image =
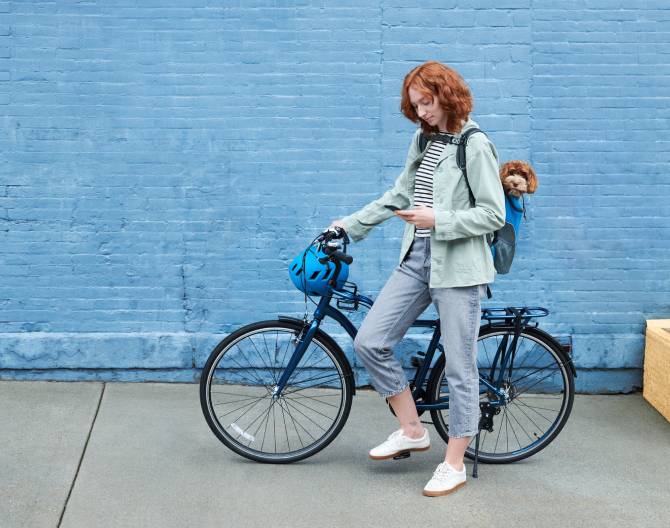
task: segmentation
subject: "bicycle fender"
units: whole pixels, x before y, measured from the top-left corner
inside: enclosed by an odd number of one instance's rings
[[[341,355],[341,359],[343,364],[343,368],[346,372],[345,375],[350,375],[355,380],[354,375],[353,370],[348,359],[336,341],[330,336],[320,329],[318,329],[315,335],[321,341],[325,342]],[[285,316],[278,316],[278,321],[296,324],[299,328],[298,329],[302,328],[303,324],[302,320],[293,317]],[[356,390],[355,381],[352,385],[352,395],[356,396]]]
[[[534,333],[540,334],[552,344],[555,350],[561,354],[565,362],[567,362],[573,374],[573,377],[577,378],[576,368],[572,356],[567,353],[564,349],[562,345],[550,334],[539,328],[527,328],[526,331]]]
[[[572,359],[572,355],[568,354],[560,343],[556,339],[555,337],[541,329],[537,328],[528,328],[525,330],[531,330],[536,333],[540,334],[554,345],[555,350],[561,353],[570,366],[570,370],[572,370],[572,374],[576,379],[577,375],[577,368],[575,367],[575,363]]]
[[[539,334],[549,342],[557,353],[558,353],[565,363],[569,365],[570,370],[575,378],[577,377],[576,367],[575,367],[572,356],[567,353],[559,342],[550,334],[539,328],[533,327],[526,327],[524,331],[530,334]],[[514,331],[515,327],[512,325],[501,325],[494,328],[499,328]],[[480,326],[480,334],[490,329],[487,325]]]

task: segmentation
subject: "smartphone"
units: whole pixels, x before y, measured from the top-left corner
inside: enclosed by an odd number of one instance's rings
[[[393,205],[384,205],[384,207],[392,211],[402,210],[400,208]]]

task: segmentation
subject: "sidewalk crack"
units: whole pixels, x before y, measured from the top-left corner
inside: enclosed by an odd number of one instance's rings
[[[94,425],[96,421],[103,397],[106,384],[103,382],[96,410],[86,440],[74,477],[61,513],[57,527],[60,528],[73,489],[75,484],[84,458]]]

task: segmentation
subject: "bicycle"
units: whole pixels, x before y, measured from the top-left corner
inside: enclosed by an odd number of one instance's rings
[[[337,230],[323,232],[316,240],[325,256],[319,261],[334,263],[335,269],[310,321],[284,316],[251,324],[237,330],[221,341],[211,354],[203,370],[200,385],[201,406],[209,427],[222,443],[235,452],[254,461],[270,463],[290,463],[310,457],[326,447],[339,434],[346,422],[356,390],[352,367],[339,345],[319,327],[326,316],[338,322],[353,340],[358,330],[340,310],[356,311],[360,305],[371,307],[374,301],[357,292],[355,284],[347,283],[338,288],[338,279],[343,263],[352,264],[353,258],[346,254],[347,234]],[[510,463],[532,456],[552,443],[568,420],[574,400],[576,370],[572,361],[569,345],[564,346],[530,321],[550,315],[546,308],[484,308],[477,345],[480,392],[479,432],[471,441],[465,455],[475,462],[473,476],[477,477],[477,462]],[[432,328],[433,332],[427,351],[411,358],[411,364],[416,370],[410,386],[419,416],[430,411],[432,423],[441,437],[448,443],[449,386],[444,376],[445,361],[442,347],[439,320],[418,319],[411,327]],[[333,240],[342,236],[344,252],[339,244]],[[408,458],[408,451],[394,458]],[[337,299],[337,308],[330,305],[333,298]]]

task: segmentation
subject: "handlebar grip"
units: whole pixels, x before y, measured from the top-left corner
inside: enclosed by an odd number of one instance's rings
[[[353,257],[342,252],[338,251],[333,251],[330,256],[349,265],[353,262]]]

